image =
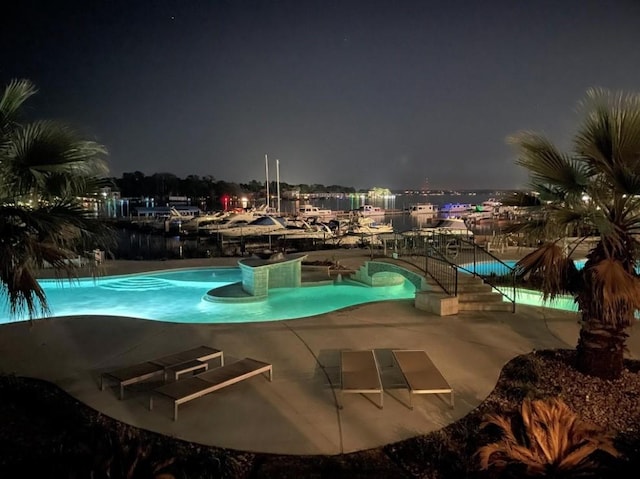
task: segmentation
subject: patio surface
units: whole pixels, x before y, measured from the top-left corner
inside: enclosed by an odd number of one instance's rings
[[[363,305],[304,319],[258,323],[222,324],[177,324],[118,317],[62,317],[36,322],[31,328],[28,323],[14,323],[0,326],[0,372],[49,380],[98,411],[132,425],[197,443],[254,452],[290,454],[339,454],[375,447],[434,431],[460,418],[476,407],[492,390],[503,365],[515,356],[536,349],[576,347],[579,328],[576,314],[542,308],[519,306],[517,313],[475,312],[442,318],[414,309],[412,299]],[[246,356],[273,364],[273,383],[259,376],[183,405],[177,422],[173,422],[170,402],[155,400],[154,411],[148,411],[149,382],[127,388],[124,400],[119,401],[116,386],[99,391],[99,379],[102,372],[201,345],[205,345],[224,350],[226,364]],[[414,397],[414,410],[408,409],[408,395],[391,360],[390,349],[424,349],[455,390],[455,409],[449,409],[446,396],[424,395]],[[339,382],[339,352],[344,349],[374,349],[380,363],[385,390],[384,409],[380,410],[363,395],[351,394],[344,396],[344,409],[336,407]],[[107,262],[107,274],[176,267],[237,263],[232,259],[166,262],[152,266],[141,262]],[[338,258],[343,265],[354,268],[369,258],[365,254],[351,252]],[[640,332],[634,328],[628,341],[629,357],[640,359]],[[308,259],[331,258],[335,252],[317,252]]]

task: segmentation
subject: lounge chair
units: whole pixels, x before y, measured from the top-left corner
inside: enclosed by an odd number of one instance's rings
[[[166,397],[174,402],[174,412],[173,416],[174,422],[178,417],[178,406],[185,403],[257,375],[269,372],[269,381],[272,381],[272,365],[267,363],[249,358],[245,358],[239,361],[184,379],[158,387],[152,393],[149,400],[149,410],[153,410],[153,398],[154,394]]]
[[[454,393],[452,388],[431,360],[424,350],[393,350],[392,354],[402,373],[409,390],[410,408],[413,409],[413,405],[412,400],[413,394],[450,394],[450,404],[452,409],[454,406]]]
[[[341,391],[343,396],[346,393],[358,393],[362,394],[371,393],[376,393],[380,395],[378,408],[383,409],[383,389],[378,364],[373,350],[362,350],[360,351],[341,351]],[[339,406],[341,410],[343,406],[342,397]]]
[[[168,374],[172,373],[174,378],[177,379],[183,374],[187,372],[202,371],[207,371],[209,361],[216,358],[220,358],[220,365],[224,364],[223,352],[217,349],[211,348],[207,346],[200,346],[195,348],[148,361],[112,371],[106,372],[101,375],[100,389],[104,391],[105,378],[114,380],[119,383],[120,393],[120,399],[124,399],[124,387],[151,379],[157,377],[162,377],[162,381],[166,381]]]

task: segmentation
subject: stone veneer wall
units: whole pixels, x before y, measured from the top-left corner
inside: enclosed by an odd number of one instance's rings
[[[244,291],[254,296],[267,296],[269,288],[296,287],[301,287],[301,266],[302,260],[307,256],[302,256],[290,260],[278,261],[271,263],[265,261],[258,264],[244,264],[241,260],[239,263],[242,275],[242,286]]]
[[[416,287],[416,291],[421,291],[429,289],[428,285],[422,276],[406,269],[391,263],[370,261],[365,264],[366,268],[366,274],[371,278],[376,274],[386,272],[396,273],[406,278]]]

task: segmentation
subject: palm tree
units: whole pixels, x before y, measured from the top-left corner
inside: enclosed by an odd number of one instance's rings
[[[0,100],[0,288],[5,295],[12,315],[25,312],[32,318],[38,312],[48,312],[46,297],[36,278],[37,271],[47,263],[51,264],[59,274],[71,278],[76,275],[77,266],[70,261],[88,248],[107,245],[109,231],[102,223],[88,216],[77,197],[96,192],[102,183],[99,177],[107,173],[104,147],[94,142],[82,140],[76,132],[61,123],[48,121],[22,122],[21,110],[25,102],[37,92],[29,80],[14,80],[5,88]]]
[[[519,274],[538,278],[545,299],[552,299],[560,294],[571,294],[575,298],[581,318],[581,329],[577,346],[577,367],[581,372],[607,379],[619,378],[623,369],[623,357],[628,329],[635,321],[634,312],[640,308],[640,280],[635,270],[638,258],[638,234],[640,230],[640,95],[616,93],[601,89],[590,89],[581,105],[583,117],[573,141],[571,153],[562,153],[549,141],[537,133],[521,132],[508,139],[519,149],[518,163],[529,170],[534,190],[539,192],[545,214],[522,228],[542,234],[548,241],[518,262],[517,269]],[[570,257],[577,245],[585,241],[589,229],[599,231],[599,238],[589,250],[584,268],[578,271]],[[567,236],[576,238],[573,243],[567,243]]]

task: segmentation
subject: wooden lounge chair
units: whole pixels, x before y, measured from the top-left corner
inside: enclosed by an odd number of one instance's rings
[[[341,365],[340,369],[341,377],[341,391],[343,396],[346,393],[358,393],[362,394],[371,393],[376,393],[380,395],[379,404],[378,408],[383,409],[383,389],[378,364],[373,350],[363,350],[359,351],[341,351]],[[339,406],[341,410],[343,406],[342,397]]]
[[[403,375],[409,390],[410,408],[413,409],[413,405],[412,400],[413,394],[450,394],[450,404],[452,409],[454,406],[454,393],[451,387],[424,350],[393,350],[392,354]]]
[[[270,381],[272,381],[272,365],[267,363],[249,358],[245,358],[241,360],[198,375],[167,384],[155,389],[152,393],[149,400],[149,410],[153,410],[153,395],[157,394],[168,398],[174,402],[174,412],[173,416],[174,422],[178,417],[178,406],[185,403],[221,389],[254,376],[268,372]]]
[[[200,346],[195,348],[112,371],[106,372],[101,375],[100,389],[104,391],[105,378],[114,380],[119,383],[120,392],[119,396],[122,400],[124,396],[124,388],[129,385],[141,382],[157,377],[161,377],[165,382],[170,372],[176,380],[181,375],[187,372],[208,370],[208,364],[212,359],[220,358],[220,365],[224,364],[223,352],[217,349],[211,348],[207,346]]]

